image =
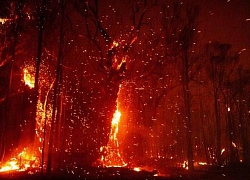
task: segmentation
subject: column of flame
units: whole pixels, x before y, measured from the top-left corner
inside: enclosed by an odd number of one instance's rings
[[[29,86],[30,88],[34,88],[35,80],[33,76],[32,78],[32,76],[27,68],[26,67],[23,71],[23,76],[25,85]]]
[[[109,140],[107,146],[103,146],[100,148],[100,152],[104,155],[101,156],[101,162],[103,166],[110,167],[122,167],[127,165],[120,154],[119,146],[119,142],[117,136],[119,129],[119,125],[121,114],[121,113],[119,110],[118,101],[116,105],[116,110],[114,114],[113,113],[113,118],[111,124],[111,128],[109,136]],[[121,86],[119,88],[118,96],[120,91]]]
[[[119,110],[119,106],[118,99],[120,93],[121,87],[121,83],[119,86],[118,94],[116,102],[116,110],[113,115],[113,118],[111,122],[111,128],[107,145],[100,148],[100,152],[102,153],[101,160],[102,165],[108,167],[120,167],[128,165],[124,162],[124,161],[120,154],[119,146],[119,142],[117,136],[119,129],[119,125],[121,114]],[[112,68],[118,72],[120,71],[122,66],[126,61],[126,56],[121,58],[122,59],[118,58],[117,54],[115,54],[112,60]],[[116,51],[119,45],[118,41],[113,41],[113,43],[110,48],[109,51]]]

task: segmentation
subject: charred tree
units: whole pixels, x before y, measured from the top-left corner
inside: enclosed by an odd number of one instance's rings
[[[101,11],[101,3],[104,3],[98,0],[86,2],[81,0],[74,0],[74,5],[76,9],[85,22],[85,29],[89,44],[93,45],[98,55],[96,58],[98,62],[95,67],[95,71],[103,78],[101,92],[103,97],[101,98],[105,99],[105,104],[98,106],[101,110],[105,106],[111,109],[105,112],[105,116],[99,118],[99,127],[101,123],[103,127],[102,129],[98,128],[99,134],[105,134],[98,143],[103,144],[107,143],[111,119],[114,112],[115,103],[120,84],[122,83],[124,79],[134,78],[129,76],[131,71],[128,68],[128,64],[132,65],[130,59],[128,58],[132,48],[135,43],[139,37],[141,30],[143,26],[149,24],[146,20],[146,14],[157,4],[158,0],[142,1],[135,1],[137,0],[128,1],[131,7],[132,21],[132,28],[130,28],[126,31],[123,29],[126,33],[126,35],[122,34],[118,36],[112,33],[115,31],[120,32],[116,29],[112,27],[113,29],[106,28],[102,22]],[[125,25],[126,29],[128,27]]]
[[[222,142],[221,138],[222,134],[222,127],[221,104],[222,99],[221,98],[222,91],[223,87],[223,83],[225,82],[226,76],[229,76],[229,73],[237,61],[238,59],[238,55],[230,55],[231,44],[230,46],[230,44],[215,42],[210,43],[212,44],[208,44],[209,51],[210,55],[210,60],[209,58],[210,64],[209,69],[209,73],[208,75],[212,83],[213,94],[214,108],[215,117],[216,131],[216,155],[217,163],[218,165],[222,165],[222,160],[221,153],[222,147]]]
[[[191,108],[190,89],[190,85],[189,85],[191,80],[190,77],[190,70],[191,58],[189,53],[196,34],[195,33],[194,29],[195,29],[197,25],[196,20],[198,16],[199,10],[197,6],[192,6],[194,7],[188,7],[186,13],[187,17],[186,24],[184,24],[180,38],[180,41],[182,45],[181,49],[182,71],[182,86],[184,105],[184,119],[186,131],[187,145],[187,150],[188,168],[190,171],[194,170],[194,164],[193,166],[194,161],[193,156],[193,146],[192,129]]]
[[[233,102],[235,98],[236,94],[234,88],[232,87],[234,83],[230,80],[229,75],[226,79],[225,86],[226,90],[225,91],[227,92],[222,91],[223,97],[224,95],[224,99],[226,106],[226,117],[227,121],[226,124],[228,145],[227,146],[229,155],[228,160],[229,158],[229,164],[234,164],[239,163],[239,156],[237,148],[234,147],[234,143],[232,142],[236,142],[236,134],[237,134],[235,129],[236,129],[234,125],[235,124],[233,118],[233,109],[234,105]]]
[[[250,156],[249,143],[248,139],[249,139],[248,135],[247,124],[247,119],[248,121],[246,114],[246,102],[245,95],[244,97],[246,90],[245,92],[246,87],[249,83],[248,79],[250,78],[248,77],[243,77],[242,71],[240,68],[238,72],[239,81],[237,84],[238,89],[238,93],[236,102],[237,112],[238,110],[239,125],[240,137],[242,145],[242,162],[248,165],[250,164]]]

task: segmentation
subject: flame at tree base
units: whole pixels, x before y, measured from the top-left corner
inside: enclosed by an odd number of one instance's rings
[[[101,161],[102,165],[106,167],[123,167],[127,165],[124,161],[119,152],[119,149],[110,147],[109,146],[105,146],[100,148],[101,153],[105,154],[103,156],[102,154]]]
[[[119,142],[117,136],[119,128],[119,124],[121,115],[121,113],[118,108],[118,103],[117,101],[116,110],[113,116],[113,118],[111,124],[111,128],[109,136],[108,144],[106,146],[102,146],[100,149],[101,156],[100,161],[101,165],[107,167],[123,167],[127,165],[124,161],[120,153],[119,146]],[[118,96],[120,91],[121,86],[119,87]]]

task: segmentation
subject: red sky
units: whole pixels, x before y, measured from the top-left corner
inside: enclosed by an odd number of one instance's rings
[[[217,40],[221,42],[233,44],[232,45],[233,50],[238,52],[243,49],[247,49],[241,53],[241,59],[245,61],[244,66],[250,68],[250,0],[196,0],[196,2],[200,3],[201,7],[200,22],[203,39],[206,41]]]

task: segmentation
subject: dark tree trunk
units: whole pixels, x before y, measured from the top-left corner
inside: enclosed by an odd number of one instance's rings
[[[242,158],[244,164],[245,163],[250,163],[248,162],[249,158],[249,153],[248,146],[249,148],[247,135],[246,122],[244,112],[244,104],[245,102],[243,100],[243,95],[242,97],[243,92],[240,92],[239,99],[238,111],[239,117],[240,127],[239,125],[240,132],[240,136],[242,144],[242,148],[243,154],[242,153],[243,160]]]
[[[216,156],[217,162],[219,166],[222,164],[221,155],[221,124],[220,117],[219,102],[218,95],[218,91],[214,86],[214,103],[215,113],[216,129]]]
[[[6,92],[5,109],[5,117],[3,120],[2,126],[1,129],[2,130],[0,140],[0,160],[1,162],[3,158],[5,153],[5,147],[7,124],[10,120],[10,116],[11,110],[9,104],[10,106],[10,96],[12,84],[13,73],[13,69],[15,60],[16,50],[18,40],[19,28],[20,28],[21,16],[23,5],[23,0],[18,0],[17,5],[15,12],[17,13],[17,21],[15,25],[14,30],[13,46],[11,52],[11,58],[9,70],[9,81]]]
[[[234,138],[235,131],[234,133],[232,119],[231,110],[227,110],[227,124],[228,140],[228,146],[230,159],[230,163],[235,163],[239,162],[238,155],[239,154],[235,152],[234,148],[232,142],[233,144],[235,137]]]
[[[39,94],[39,79],[40,67],[42,55],[43,42],[44,24],[45,18],[46,4],[47,0],[43,0],[42,3],[42,4],[39,9],[40,10],[39,14],[40,14],[38,22],[38,26],[39,30],[38,35],[38,45],[37,49],[36,66],[35,77],[34,96],[34,107],[33,107],[31,123],[30,130],[30,140],[29,138],[30,144],[33,144],[34,142],[35,135],[36,121],[36,117],[37,105]]]
[[[210,164],[210,161],[208,149],[207,140],[205,130],[204,120],[203,111],[203,103],[201,99],[200,102],[200,113],[201,127],[203,143],[204,150],[207,164]]]
[[[185,111],[184,115],[186,127],[187,148],[188,169],[191,171],[194,170],[193,159],[193,150],[192,133],[192,129],[191,114],[190,93],[189,88],[189,84],[188,65],[188,57],[187,50],[184,54],[184,57],[182,58],[183,64],[182,77],[182,82],[184,101],[184,111]]]
[[[237,163],[239,162],[238,153],[235,147],[233,147],[233,142],[235,142],[235,131],[233,127],[233,120],[231,111],[232,103],[230,98],[229,88],[227,88],[227,94],[223,94],[226,101],[226,110],[227,128],[228,141],[229,159],[229,163]]]
[[[214,109],[215,116],[216,132],[216,155],[217,163],[220,167],[222,163],[221,156],[221,127],[220,114],[219,97],[219,86],[220,79],[216,68],[217,64],[216,64],[215,60],[212,60],[212,75],[213,91]]]
[[[61,18],[60,25],[59,44],[58,57],[57,64],[56,77],[54,89],[53,98],[53,105],[51,125],[49,141],[48,157],[47,168],[47,173],[49,174],[51,173],[52,163],[53,148],[54,142],[55,130],[57,123],[56,117],[60,117],[60,116],[56,114],[56,110],[58,110],[58,102],[57,102],[59,98],[61,78],[62,72],[63,50],[62,52],[64,38],[64,34],[63,29],[64,21],[65,5],[65,1],[63,0],[60,2],[61,10]]]

